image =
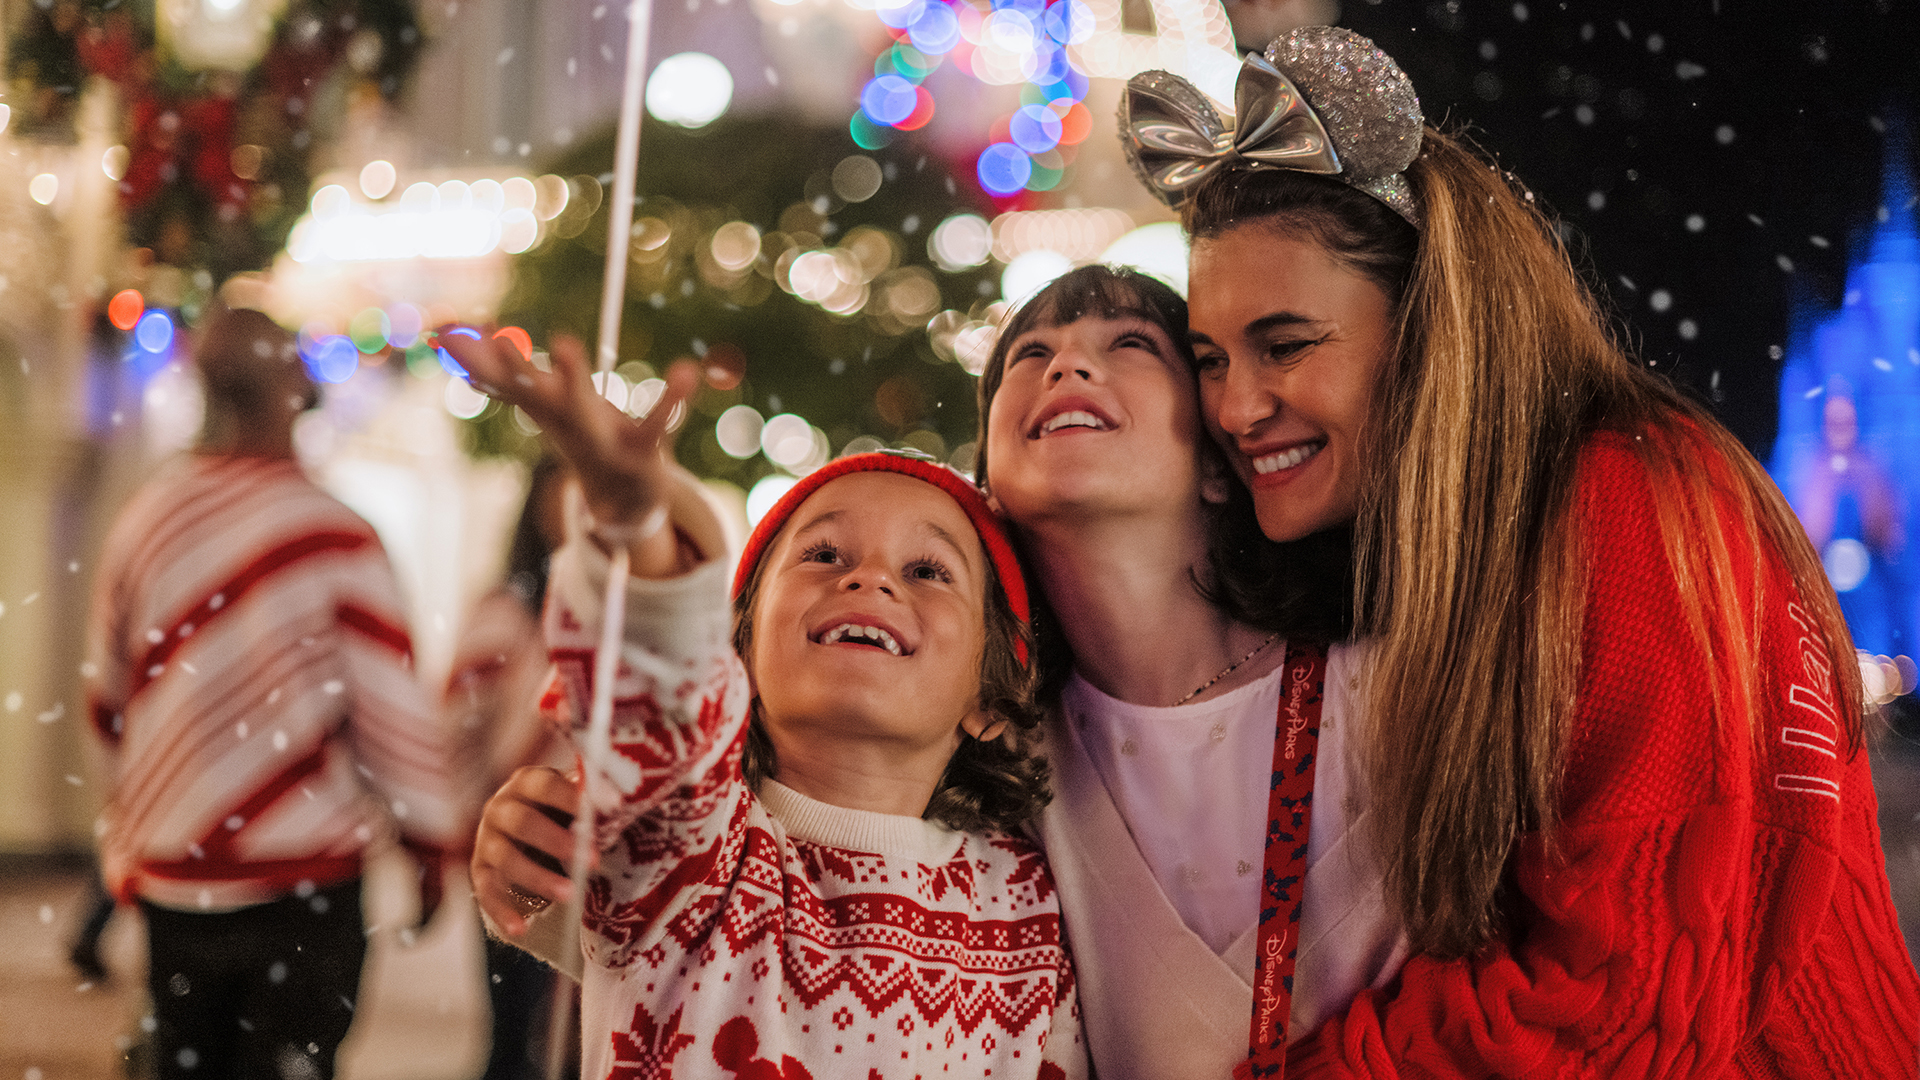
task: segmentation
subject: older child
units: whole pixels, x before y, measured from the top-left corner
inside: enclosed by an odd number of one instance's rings
[[[1036,847],[1008,831],[1045,802],[1044,767],[1024,751],[1039,715],[1031,706],[1026,592],[1009,543],[972,485],[936,465],[888,454],[852,456],[808,476],[761,521],[741,561],[730,630],[719,532],[694,491],[672,475],[659,450],[668,417],[691,384],[684,372],[648,420],[636,427],[593,394],[577,345],[556,344],[553,373],[532,371],[508,353],[456,343],[456,354],[481,383],[529,411],[581,477],[590,518],[555,558],[546,627],[558,672],[552,697],[559,719],[583,730],[609,542],[628,544],[633,570],[609,764],[596,785],[599,864],[589,883],[583,924],[583,1075],[922,1076],[1068,1077],[1086,1074],[1075,996],[1052,880]],[[505,899],[565,896],[568,882],[528,857],[528,847],[558,858],[570,849],[565,830],[547,819],[574,805],[574,787],[553,770],[522,770],[494,800],[474,864],[476,891],[497,927],[512,937],[528,927]]]

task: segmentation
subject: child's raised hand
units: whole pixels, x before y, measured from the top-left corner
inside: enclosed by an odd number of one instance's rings
[[[590,513],[606,535],[617,535],[624,529],[647,535],[658,531],[654,513],[663,507],[668,484],[667,465],[671,438],[670,423],[678,406],[694,391],[700,377],[696,364],[678,362],[667,372],[665,391],[646,417],[636,422],[600,395],[592,383],[585,349],[577,338],[557,334],[551,342],[551,371],[542,371],[524,359],[509,340],[471,336],[467,328],[447,328],[437,340],[468,371],[471,383],[491,396],[521,408],[542,430],[543,435],[579,479]]]

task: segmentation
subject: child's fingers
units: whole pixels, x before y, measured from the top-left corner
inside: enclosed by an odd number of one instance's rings
[[[676,410],[697,390],[702,376],[699,367],[691,361],[681,360],[671,366],[665,376],[666,388],[638,426],[635,444],[640,449],[656,449],[671,443],[672,432],[669,426],[673,421]]]

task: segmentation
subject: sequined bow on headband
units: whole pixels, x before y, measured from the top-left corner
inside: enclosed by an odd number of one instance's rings
[[[1394,62],[1367,39],[1342,28],[1304,27],[1273,41],[1265,53],[1245,57],[1235,87],[1235,126],[1226,125],[1204,96],[1186,80],[1165,71],[1147,71],[1129,80],[1120,110],[1122,142],[1136,172],[1161,201],[1177,207],[1203,179],[1220,169],[1278,167],[1327,176],[1371,194],[1418,228],[1419,210],[1403,173],[1418,154],[1422,116],[1410,82]]]

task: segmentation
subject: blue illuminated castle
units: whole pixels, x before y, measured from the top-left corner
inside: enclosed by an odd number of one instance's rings
[[[1842,305],[1837,311],[1805,307],[1795,312],[1781,380],[1779,432],[1770,468],[1819,550],[1858,647],[1879,654],[1920,654],[1920,473],[1920,230],[1916,229],[1916,198],[1902,122],[1888,133],[1881,204],[1874,226],[1849,270]]]

